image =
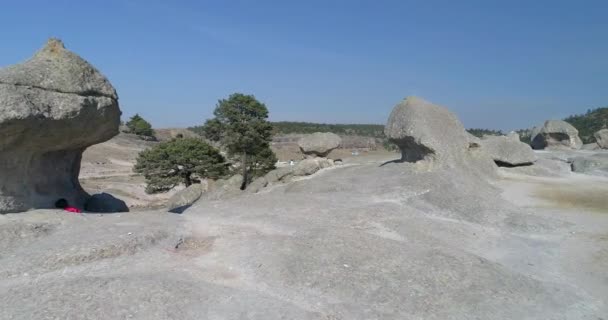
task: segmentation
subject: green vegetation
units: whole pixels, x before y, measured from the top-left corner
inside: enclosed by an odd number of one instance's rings
[[[199,139],[191,138],[180,138],[159,144],[150,149],[141,152],[138,156],[134,170],[137,173],[143,174],[147,183],[146,192],[151,193],[164,192],[182,183],[188,186],[199,179],[210,178],[216,179],[225,175],[228,171],[228,166],[224,158],[219,151],[208,144]]]
[[[125,124],[129,128],[129,132],[141,136],[146,136],[150,137],[154,136],[154,131],[150,123],[137,114],[136,114]]]
[[[331,132],[340,135],[357,135],[371,137],[384,137],[384,125],[374,124],[327,124],[303,122],[273,122],[272,124],[274,128],[273,133],[276,135],[296,133],[299,134],[304,134],[318,132]]]
[[[605,108],[600,108],[589,110],[584,114],[570,116],[564,119],[567,122],[573,125],[579,131],[579,135],[581,139],[584,143],[591,143],[595,142],[594,133],[600,130],[608,127],[608,107],[603,107]]]
[[[251,181],[250,173],[254,176],[259,176],[273,169],[276,157],[270,148],[273,126],[267,121],[268,115],[267,107],[252,95],[246,95],[239,93],[234,93],[226,99],[219,100],[214,113],[215,118],[207,120],[205,124],[200,130],[207,139],[218,142],[227,149],[229,156],[241,158],[239,164],[243,177],[241,189],[245,189]]]
[[[484,136],[485,135],[490,135],[497,136],[504,135],[503,131],[497,130],[487,129],[475,128],[471,128],[466,130],[473,135],[480,138]]]

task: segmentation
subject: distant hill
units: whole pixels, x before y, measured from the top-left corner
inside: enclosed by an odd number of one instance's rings
[[[589,110],[585,114],[569,116],[563,120],[571,124],[578,129],[580,137],[584,143],[590,143],[595,142],[594,133],[601,129],[608,128],[608,107],[603,107],[605,108],[600,108]]]

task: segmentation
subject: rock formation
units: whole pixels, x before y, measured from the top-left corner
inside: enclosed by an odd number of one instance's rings
[[[600,148],[604,149],[608,149],[608,129],[604,129],[597,131],[594,135],[596,141]]]
[[[305,155],[310,155],[314,156],[325,157],[334,149],[338,148],[341,142],[341,138],[337,135],[333,133],[325,132],[326,133],[317,132],[312,134],[304,136],[300,139],[298,143],[301,150]]]
[[[396,106],[390,114],[385,130],[385,135],[400,148],[402,155],[402,160],[408,162],[416,162],[422,160],[449,160],[460,156],[469,146],[470,136],[455,115],[445,108],[431,103],[417,97],[408,97]]]
[[[608,154],[595,154],[588,156],[578,156],[571,160],[571,166],[573,172],[582,173],[591,175],[604,176],[608,177]]]
[[[108,140],[118,133],[120,114],[117,94],[108,80],[91,65],[75,54],[65,49],[61,41],[53,38],[29,60],[0,70],[0,160],[0,213],[17,212],[35,208],[50,208],[58,198],[65,198],[74,205],[82,206],[88,196],[81,187],[78,180],[82,153],[88,146]]]
[[[570,124],[561,120],[549,120],[544,123],[542,127],[535,127],[532,132],[531,139],[531,145],[533,149],[558,148],[580,149],[583,144],[578,135],[578,130]]]
[[[197,184],[193,184],[186,188],[178,192],[169,199],[167,206],[167,211],[174,213],[181,213],[184,211],[200,198],[204,190],[203,186],[198,183]]]
[[[531,164],[537,160],[537,158],[533,151],[528,144],[519,141],[519,136],[509,135],[511,136],[486,136],[480,141],[482,150],[486,153],[500,166],[512,166],[527,165]]]

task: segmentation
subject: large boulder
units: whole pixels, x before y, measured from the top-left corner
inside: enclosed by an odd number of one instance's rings
[[[169,200],[167,204],[167,211],[174,213],[182,213],[201,197],[204,190],[203,185],[196,183],[198,184],[193,184],[182,190],[173,195]]]
[[[531,139],[531,145],[533,149],[543,149],[547,148],[554,149],[564,148],[575,149],[580,149],[583,144],[578,135],[578,130],[570,124],[561,120],[548,120],[540,127],[535,127],[532,132]]]
[[[596,141],[600,148],[604,149],[608,149],[608,129],[601,129],[594,134]]]
[[[304,154],[308,155],[312,155],[321,157],[325,157],[334,149],[338,148],[341,142],[341,138],[337,135],[333,133],[325,132],[326,133],[317,132],[312,134],[306,135],[300,139],[298,143],[301,150]]]
[[[120,114],[117,94],[108,80],[90,64],[65,48],[61,41],[53,38],[27,62],[0,69],[0,157],[0,213],[17,212],[35,208],[52,208],[57,199],[64,198],[74,205],[82,207],[88,196],[81,187],[78,178],[82,153],[87,147],[110,139],[118,133]]]
[[[385,130],[385,135],[400,148],[402,155],[402,160],[408,162],[416,162],[422,160],[436,160],[445,161],[454,160],[461,157],[471,142],[471,137],[457,117],[446,108],[433,104],[417,97],[408,97],[396,106],[390,114]]]
[[[537,158],[534,152],[528,144],[519,141],[519,136],[515,137],[516,136],[485,136],[480,141],[482,150],[488,154],[499,166],[512,166],[527,165],[531,164],[537,160]]]

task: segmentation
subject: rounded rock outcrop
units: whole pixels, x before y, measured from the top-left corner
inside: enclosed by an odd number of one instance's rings
[[[464,127],[454,114],[445,108],[431,103],[417,97],[409,97],[395,106],[389,117],[385,130],[385,135],[400,148],[402,155],[402,160],[406,162],[416,162],[422,160],[438,160],[443,161],[458,158],[469,148],[470,138]]]
[[[298,144],[302,152],[306,155],[312,155],[321,157],[325,157],[333,150],[339,147],[341,143],[341,137],[333,133],[327,132],[317,132],[315,133],[303,136],[299,141]]]
[[[528,165],[534,163],[537,159],[536,155],[529,145],[520,141],[513,136],[486,136],[480,141],[482,150],[488,154],[499,166],[513,166]]]
[[[547,148],[554,149],[580,149],[583,144],[581,139],[579,138],[578,131],[573,125],[561,120],[549,120],[544,123],[542,127],[535,127],[532,132],[531,139],[531,145],[533,149],[543,149]]]
[[[53,38],[27,62],[0,69],[0,137],[0,177],[0,213],[18,212],[36,208],[52,208],[57,199],[64,198],[74,205],[82,207],[88,196],[78,181],[82,152],[89,146],[108,140],[117,134],[120,120],[120,111],[116,92],[108,80],[91,65],[75,54],[67,50],[59,40]]]

